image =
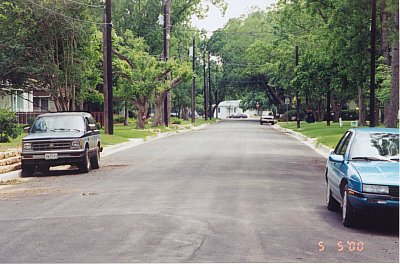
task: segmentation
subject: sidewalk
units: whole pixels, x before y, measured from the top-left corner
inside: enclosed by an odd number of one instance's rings
[[[331,149],[327,146],[323,144],[318,143],[316,139],[317,138],[310,138],[300,133],[296,132],[292,130],[283,128],[277,124],[271,127],[273,127],[273,128],[289,135],[290,136],[295,138],[299,140],[304,144],[311,148],[312,149],[317,153],[325,158],[326,158],[330,155]]]
[[[188,129],[179,130],[171,132],[160,133],[155,136],[150,136],[145,139],[137,138],[129,139],[129,141],[120,144],[104,147],[101,157],[106,157],[115,153],[121,151],[140,145],[149,142],[163,138],[188,132],[203,129],[209,125],[208,123],[199,126]],[[5,181],[20,178],[21,170],[20,169],[6,173],[0,174],[0,181]],[[70,165],[66,165],[66,168]]]

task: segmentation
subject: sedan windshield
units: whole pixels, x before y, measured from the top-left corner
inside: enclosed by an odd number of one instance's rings
[[[354,160],[364,160],[369,161],[378,160],[399,161],[399,134],[389,133],[361,133],[356,136],[352,145],[350,154],[350,158]]]
[[[32,128],[31,133],[43,132],[47,132],[70,131],[84,131],[84,121],[82,117],[78,116],[44,116],[36,119],[35,123],[34,123]]]

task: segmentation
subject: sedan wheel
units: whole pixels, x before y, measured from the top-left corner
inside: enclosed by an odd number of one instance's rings
[[[340,203],[335,200],[332,195],[331,190],[329,183],[327,183],[326,192],[326,201],[327,207],[329,211],[333,211],[335,212],[339,211],[340,207]]]
[[[353,208],[349,200],[347,192],[347,184],[346,184],[344,192],[343,200],[342,205],[342,219],[343,225],[347,227],[351,227],[354,226],[355,218],[354,211],[353,213]]]

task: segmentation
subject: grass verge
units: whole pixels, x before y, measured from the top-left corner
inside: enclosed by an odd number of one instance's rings
[[[340,127],[339,123],[332,123],[331,121],[331,126],[327,127],[326,122],[321,122],[311,123],[301,122],[300,129],[297,129],[297,125],[296,122],[281,122],[277,124],[283,128],[292,130],[300,133],[308,137],[312,138],[316,138],[318,143],[323,144],[327,146],[333,150],[342,136],[347,130],[351,128],[351,121],[344,121],[342,127]]]

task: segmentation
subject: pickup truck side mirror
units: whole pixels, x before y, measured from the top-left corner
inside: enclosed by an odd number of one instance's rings
[[[30,127],[28,126],[29,127],[25,127],[23,128],[24,132],[25,132],[29,133],[30,131]]]
[[[97,130],[97,128],[96,124],[89,124],[89,128],[91,131],[96,130]]]

